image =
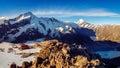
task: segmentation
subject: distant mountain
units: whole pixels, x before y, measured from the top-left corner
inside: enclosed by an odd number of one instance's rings
[[[100,26],[101,25],[97,25],[93,24],[87,22],[82,19],[81,19],[77,21],[77,24],[81,27],[90,29],[94,29],[93,30]]]
[[[13,19],[7,19],[3,21],[2,22],[0,25],[0,41],[16,42],[24,42],[30,40],[32,40],[40,38],[55,38],[64,40],[67,39],[65,40],[69,40],[73,41],[73,38],[77,37],[77,35],[81,36],[82,37],[84,36],[89,38],[91,35],[94,36],[94,32],[93,34],[91,30],[90,33],[86,34],[88,33],[84,34],[80,32],[81,29],[77,24],[73,23],[68,23],[60,21],[54,18],[48,18],[40,17],[40,18],[35,16],[35,15],[30,12],[28,12],[23,14],[22,14]],[[80,35],[81,34],[83,35]]]
[[[89,28],[93,27],[92,26],[91,24],[87,22],[82,19],[80,19],[77,23],[80,27]]]
[[[81,19],[76,23],[81,27],[91,29],[95,31],[96,35],[96,39],[99,40],[103,41],[104,40],[108,40],[118,42],[120,42],[120,37],[119,39],[120,35],[120,31],[119,33],[120,27],[120,25],[106,25],[108,24],[104,25],[97,25],[91,24],[87,22],[82,19]]]

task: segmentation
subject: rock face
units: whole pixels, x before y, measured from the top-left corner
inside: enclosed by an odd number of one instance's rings
[[[32,65],[32,68],[92,68],[90,67],[94,68],[92,67],[97,68],[104,68],[100,60],[98,59],[101,57],[97,56],[99,55],[93,54],[85,48],[80,47],[82,46],[74,45],[69,45],[65,43],[60,42],[56,40],[49,40],[51,41],[47,41],[43,42],[45,47],[41,49],[39,56],[39,57],[36,58]]]

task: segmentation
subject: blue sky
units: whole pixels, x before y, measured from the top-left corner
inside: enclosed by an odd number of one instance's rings
[[[33,12],[33,14],[37,15],[39,17],[54,17],[63,21],[70,21],[75,22],[82,18],[83,19],[88,22],[94,24],[120,24],[120,0],[0,0],[0,17],[6,16],[9,17],[14,17],[22,13],[28,12],[29,11]]]

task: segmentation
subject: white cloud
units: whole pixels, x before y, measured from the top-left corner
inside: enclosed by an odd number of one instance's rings
[[[120,16],[118,13],[111,12],[101,9],[92,9],[92,10],[78,11],[77,12],[73,11],[66,11],[68,10],[64,11],[34,11],[33,13],[38,16],[50,16],[61,17],[65,17],[78,16],[111,16],[115,17]]]

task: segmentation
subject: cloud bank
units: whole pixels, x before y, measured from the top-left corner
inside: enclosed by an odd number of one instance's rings
[[[68,10],[64,11],[33,11],[34,14],[38,16],[47,16],[60,17],[66,17],[79,16],[105,16],[116,17],[120,16],[120,14],[112,12],[110,12],[105,10],[97,9],[95,9],[93,10],[78,11],[74,12],[76,11],[66,11]]]

